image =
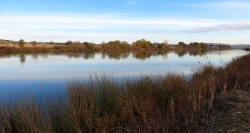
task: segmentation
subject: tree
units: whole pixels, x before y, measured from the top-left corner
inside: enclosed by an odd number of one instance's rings
[[[111,49],[125,49],[129,48],[129,44],[125,41],[121,41],[123,42],[117,40],[116,41],[112,41],[108,42],[108,47]]]
[[[89,50],[94,50],[95,48],[95,44],[87,42],[83,42],[84,47]]]
[[[207,49],[209,48],[208,44],[195,42],[191,42],[193,43],[190,43],[190,46],[194,48],[200,49],[204,49],[202,50]]]
[[[18,46],[20,47],[24,47],[25,45],[25,43],[23,39],[20,39],[18,42]]]
[[[167,40],[163,40],[165,41],[161,43],[158,47],[159,48],[168,48],[169,46],[168,45],[168,41]]]
[[[115,41],[111,41],[107,43],[103,43],[101,44],[101,48],[107,50],[114,50],[129,49],[130,47],[130,46],[126,41],[122,41],[116,40]]]
[[[129,49],[130,47],[129,43],[125,41],[122,41],[121,44],[121,48],[124,49]]]
[[[205,50],[209,48],[208,44],[202,43],[200,43],[202,49]]]
[[[108,47],[111,49],[119,49],[121,45],[121,42],[117,40],[116,41],[112,41],[108,42]]]
[[[147,41],[143,39],[141,40],[139,40],[133,43],[133,46],[137,48],[151,48],[152,44],[150,41]]]
[[[188,45],[183,42],[179,42],[178,45],[178,47],[186,47]]]
[[[78,47],[82,44],[81,43],[80,41],[77,41],[73,43],[73,46]]]
[[[68,41],[64,44],[70,46],[74,43],[72,41]]]

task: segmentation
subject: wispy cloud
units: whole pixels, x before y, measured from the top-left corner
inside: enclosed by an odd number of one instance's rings
[[[232,24],[226,24],[216,25],[208,27],[202,27],[196,28],[189,30],[184,31],[184,32],[189,33],[199,33],[212,32],[227,31],[243,31],[250,30],[250,23],[248,22],[242,22],[244,23]]]
[[[28,41],[36,40],[37,41],[65,41],[69,40],[78,41],[86,41],[97,42],[115,40],[125,40],[131,42],[142,38],[154,41],[160,41],[172,39],[181,41],[183,37],[182,31],[189,33],[198,33],[211,32],[226,31],[230,30],[237,31],[250,30],[250,21],[234,22],[228,23],[224,20],[204,19],[187,19],[183,18],[153,17],[140,17],[134,18],[126,15],[108,14],[38,14],[19,14],[15,15],[15,13],[7,15],[0,13],[0,38],[4,39],[17,40],[22,38]]]
[[[78,24],[82,23],[95,24],[116,24],[137,25],[177,25],[186,27],[186,26],[190,27],[191,26],[201,26],[210,25],[218,22],[216,22],[211,21],[207,22],[206,22],[202,20],[192,20],[180,19],[176,19],[160,18],[162,19],[156,18],[149,18],[147,19],[143,18],[133,19],[129,18],[111,17],[99,17],[102,15],[97,15],[95,16],[77,16],[73,17],[67,16],[20,16],[0,16],[0,23],[16,23],[14,24],[20,23],[33,24],[31,23],[41,24],[45,24],[43,25],[50,24],[58,23],[63,24],[73,24],[71,23]]]
[[[57,15],[44,15],[38,16],[34,15],[30,16],[26,15],[10,15],[8,16],[0,15],[0,30],[26,31],[37,31],[41,30],[43,31],[48,30],[46,31],[53,30],[93,30],[103,32],[103,30],[107,30],[115,32],[118,31],[125,31],[129,30],[136,31],[148,31],[152,30],[157,31],[177,30],[191,28],[206,26],[212,26],[217,24],[221,24],[220,22],[212,20],[195,20],[181,19],[159,18],[131,18],[118,16],[106,15],[98,14],[100,15],[67,15],[63,16]]]
[[[26,32],[0,31],[0,37],[4,39],[17,40],[21,39],[21,38],[26,40],[27,41],[33,41],[31,40],[40,41],[49,41],[64,42],[69,40],[76,41],[84,41],[95,42],[99,43],[104,41],[119,40],[125,40],[129,42],[132,42],[139,39],[147,39],[153,41],[162,41],[172,37],[171,36],[170,34],[164,33],[164,34],[156,32],[127,32],[107,33],[96,33],[98,32],[92,33],[78,33],[58,32],[31,32]]]
[[[126,16],[121,15],[103,14],[78,14],[70,15],[50,14],[48,15],[44,14],[42,15],[0,15],[0,37],[16,40],[22,38],[26,40],[35,40],[48,41],[53,40],[57,41],[74,40],[86,40],[98,42],[101,41],[118,39],[121,40],[134,40],[144,38],[153,40],[157,41],[154,39],[162,40],[166,39],[166,36],[169,36],[168,32],[175,32],[184,29],[196,28],[197,27],[211,26],[221,23],[214,20],[199,20],[177,19],[161,17],[153,18],[130,18]]]

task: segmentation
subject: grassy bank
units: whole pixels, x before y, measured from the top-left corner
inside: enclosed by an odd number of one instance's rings
[[[169,45],[167,41],[161,42],[162,43],[156,42],[152,42],[142,39],[143,40],[138,40],[130,44],[128,43],[129,42],[116,40],[117,41],[104,42],[100,44],[88,42],[74,42],[70,41],[66,42],[36,42],[34,41],[30,42],[26,42],[23,40],[16,41],[6,40],[0,40],[0,53],[3,54],[8,54],[13,53],[11,54],[22,53],[38,53],[61,52],[123,52],[144,51],[148,52],[149,51],[153,52],[154,51],[168,51],[172,50],[181,51],[179,50],[186,51],[200,51],[217,50],[230,49],[230,46],[224,45],[210,45],[203,43],[193,42],[195,43],[186,44],[183,42],[181,42],[177,45]]]
[[[56,132],[60,133],[101,132],[188,132],[201,132],[200,127],[206,127],[206,123],[211,122],[211,114],[216,110],[215,105],[215,99],[222,94],[230,90],[235,90],[250,91],[250,54],[240,58],[233,60],[233,62],[222,68],[215,68],[212,66],[207,66],[193,74],[191,78],[187,80],[183,75],[171,74],[157,76],[153,78],[149,77],[142,77],[135,80],[118,81],[108,76],[98,77],[92,77],[89,82],[83,83],[73,83],[68,86],[68,93],[67,97],[59,102],[51,103],[47,105],[43,105],[32,100],[28,99],[21,100],[10,106],[1,106],[0,123],[1,132],[12,133],[35,133]]]

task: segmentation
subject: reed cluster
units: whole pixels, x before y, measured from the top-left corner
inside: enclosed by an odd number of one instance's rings
[[[201,123],[209,121],[209,114],[214,108],[214,99],[218,93],[231,89],[250,89],[250,55],[248,55],[234,60],[233,62],[222,68],[218,68],[208,65],[193,74],[191,78],[185,78],[185,76],[171,73],[164,75],[160,75],[152,77],[147,76],[143,76],[137,79],[120,81],[109,76],[101,76],[90,77],[90,80],[86,82],[74,82],[68,86],[68,93],[64,100],[44,105],[31,99],[21,100],[15,104],[1,106],[0,121],[0,128],[2,133],[45,133],[49,132],[62,133],[78,133],[87,132],[91,133],[100,132],[144,132],[196,132]]]

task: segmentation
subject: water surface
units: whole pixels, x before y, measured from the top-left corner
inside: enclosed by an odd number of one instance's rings
[[[237,57],[245,55],[249,52],[241,50],[226,50],[224,51],[212,51],[203,53],[201,52],[187,52],[183,51],[175,52],[144,52],[122,53],[88,53],[66,54],[35,54],[0,55],[0,97],[16,97],[33,94],[31,95],[49,96],[53,97],[65,94],[66,90],[67,84],[73,81],[87,79],[91,75],[95,74],[100,75],[108,74],[120,79],[135,77],[142,75],[153,75],[162,74],[170,72],[177,72],[188,76],[201,67],[206,64],[211,64],[215,66],[223,66]]]

